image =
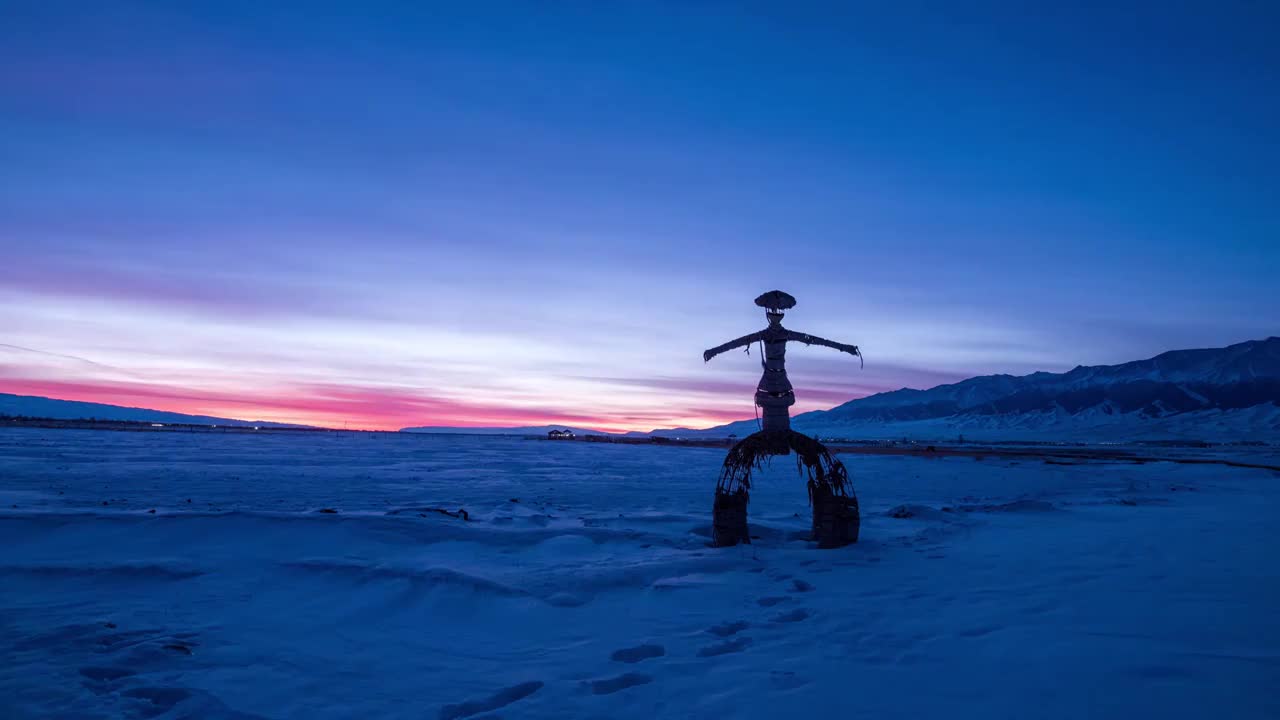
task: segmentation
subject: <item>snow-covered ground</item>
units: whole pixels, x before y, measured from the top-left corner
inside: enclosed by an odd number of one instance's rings
[[[864,506],[862,542],[846,549],[819,552],[802,539],[809,519],[804,487],[786,458],[758,480],[751,507],[755,545],[719,550],[706,547],[712,490],[724,449],[558,443],[502,438],[375,435],[256,436],[9,429],[0,437],[0,717],[534,718],[1023,717],[1280,718],[1280,562],[1280,474],[1270,470],[1167,463],[1066,465],[1027,459],[845,456]],[[435,511],[466,509],[470,520]]]

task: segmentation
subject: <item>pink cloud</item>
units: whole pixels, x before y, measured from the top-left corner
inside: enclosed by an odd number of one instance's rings
[[[325,426],[383,430],[422,425],[447,425],[467,427],[565,424],[607,430],[650,429],[665,417],[656,413],[650,416],[602,416],[555,408],[515,408],[436,397],[410,389],[308,383],[270,389],[247,389],[242,391],[206,390],[138,382],[52,380],[24,377],[0,377],[0,391],[4,392],[169,411],[250,420],[264,420]]]

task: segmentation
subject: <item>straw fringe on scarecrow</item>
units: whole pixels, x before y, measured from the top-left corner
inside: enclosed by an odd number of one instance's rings
[[[862,358],[857,347],[786,329],[781,324],[784,310],[795,306],[795,298],[786,293],[775,290],[761,295],[754,302],[765,309],[769,325],[762,331],[748,335],[704,352],[704,362],[727,350],[762,343],[762,376],[755,395],[755,402],[761,409],[761,430],[736,443],[727,454],[716,489],[713,511],[713,543],[717,548],[750,542],[747,515],[752,472],[776,456],[795,453],[798,472],[807,477],[808,496],[813,509],[813,537],[822,548],[840,547],[857,541],[860,522],[858,503],[847,470],[819,441],[790,429],[789,407],[795,403],[794,391],[786,375],[785,364],[786,342],[794,341],[827,346]]]

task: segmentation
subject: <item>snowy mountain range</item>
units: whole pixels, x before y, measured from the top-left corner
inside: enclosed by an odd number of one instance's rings
[[[194,415],[115,405],[0,393],[0,417],[11,416],[64,420],[94,419],[99,420],[160,423],[288,428],[300,428],[305,426]]]
[[[791,419],[795,430],[816,436],[854,439],[875,438],[953,439],[961,435],[970,439],[1088,440],[1097,442],[1128,440],[1280,441],[1280,336],[1220,348],[1170,351],[1149,359],[1110,366],[1079,367],[1064,373],[1039,372],[1024,376],[996,375],[982,376],[926,390],[902,389],[857,399],[831,409],[800,414]],[[751,419],[704,430],[655,431],[663,435],[703,437],[750,434],[758,428]]]

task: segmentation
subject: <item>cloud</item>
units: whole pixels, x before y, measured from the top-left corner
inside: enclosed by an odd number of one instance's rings
[[[0,280],[11,290],[37,296],[50,296],[89,300],[125,302],[157,308],[178,308],[234,317],[309,315],[352,315],[354,309],[335,298],[316,293],[304,293],[279,281],[265,282],[261,279],[222,274],[178,272],[161,268],[113,267],[98,262],[91,267],[75,262],[42,263],[38,260],[22,263],[13,263],[0,270]]]
[[[50,352],[32,348],[6,343],[0,343],[0,349],[37,355],[45,357],[70,360],[89,365],[98,368],[121,372],[126,372],[119,368],[76,355]]]
[[[467,427],[541,425],[559,423],[602,429],[637,429],[642,423],[660,421],[661,415],[621,414],[616,417],[593,415],[555,407],[512,407],[489,403],[470,402],[431,395],[415,389],[314,383],[299,383],[271,388],[206,390],[137,382],[107,381],[68,381],[16,376],[0,365],[0,392],[39,396],[249,420],[265,420],[342,427],[389,430],[422,425],[450,425]]]

